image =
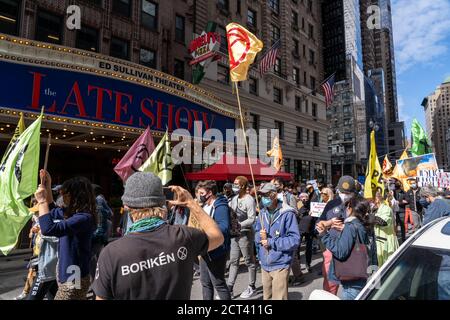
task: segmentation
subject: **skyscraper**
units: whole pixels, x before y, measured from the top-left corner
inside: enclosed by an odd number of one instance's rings
[[[328,135],[329,148],[332,154],[332,174],[334,183],[341,176],[346,174],[356,176],[364,173],[364,163],[367,158],[367,144],[364,77],[363,68],[363,47],[361,35],[360,16],[360,7],[359,0],[323,0],[322,5],[323,37],[324,49],[324,68],[326,77],[336,72],[335,96],[334,104],[327,109],[327,116],[331,126]]]

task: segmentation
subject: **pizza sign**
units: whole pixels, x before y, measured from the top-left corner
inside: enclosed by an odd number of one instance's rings
[[[190,63],[190,65],[199,64],[202,66],[205,66],[218,57],[217,53],[220,48],[220,34],[215,32],[207,32],[203,31],[201,35],[193,40],[190,44],[189,49],[189,53],[192,55],[193,59]]]

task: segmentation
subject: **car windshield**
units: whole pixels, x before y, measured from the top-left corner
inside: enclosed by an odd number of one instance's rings
[[[410,246],[384,275],[379,283],[374,285],[374,289],[370,293],[367,299],[372,300],[450,300],[450,251],[431,248],[418,247]]]

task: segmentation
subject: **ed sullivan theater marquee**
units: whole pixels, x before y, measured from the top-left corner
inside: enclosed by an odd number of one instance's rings
[[[203,125],[202,131],[211,128],[219,129],[225,137],[226,129],[235,129],[238,116],[237,109],[221,101],[211,94],[191,84],[158,71],[129,62],[98,54],[71,48],[23,39],[0,34],[0,153],[3,152],[16,127],[20,111],[24,114],[27,125],[40,114],[41,107],[45,107],[45,118],[42,128],[42,143],[46,142],[46,133],[52,133],[52,145],[50,153],[49,168],[65,167],[59,171],[61,180],[66,179],[65,172],[69,175],[82,174],[91,178],[99,183],[111,180],[112,168],[144,129],[149,126],[155,136],[162,136],[166,130],[172,131],[180,127],[194,133],[194,121],[201,121]]]

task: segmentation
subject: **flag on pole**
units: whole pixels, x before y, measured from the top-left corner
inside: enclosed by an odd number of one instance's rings
[[[25,130],[26,129],[23,117],[23,113],[21,111],[20,116],[20,118],[18,124],[16,128],[13,136],[6,150],[5,154],[4,154],[0,163],[3,163],[5,158],[9,152],[9,151],[11,147],[17,139]]]
[[[323,82],[322,87],[323,90],[325,94],[325,97],[326,107],[328,107],[333,103],[334,99],[334,91],[335,77],[335,73],[334,73],[325,81]]]
[[[392,175],[393,167],[393,166],[386,154],[384,158],[382,167],[383,177],[387,179],[388,178]]]
[[[151,172],[158,176],[161,180],[163,185],[167,184],[172,178],[172,171],[174,166],[172,161],[171,152],[170,142],[168,132],[167,130],[165,134],[150,156],[142,165],[139,169],[139,171],[147,172]]]
[[[234,23],[231,23],[226,26],[230,66],[230,77],[233,82],[243,81],[247,79],[248,70],[255,58],[257,53],[261,51],[263,47],[263,43],[258,38],[245,28],[238,24]]]
[[[368,199],[375,199],[376,193],[379,192],[384,196],[384,186],[382,178],[382,172],[380,164],[378,158],[376,148],[375,136],[375,132],[376,131],[372,130],[371,135],[370,152],[369,161],[367,169],[364,190],[364,197]]]
[[[23,202],[23,200],[33,194],[37,189],[40,152],[40,131],[43,114],[41,114],[14,142],[6,155],[0,164],[0,250],[5,256],[14,248],[18,240],[19,234],[31,216],[30,212]]]
[[[415,118],[412,123],[411,133],[412,137],[412,147],[410,150],[413,157],[419,156],[424,154],[428,154],[433,152],[427,136],[425,131],[418,121]]]
[[[137,172],[142,165],[148,158],[151,154],[155,148],[154,142],[152,137],[150,128],[148,127],[139,138],[135,142],[132,146],[120,161],[115,167],[114,170],[120,177],[124,182],[134,173]]]
[[[274,168],[279,172],[283,164],[283,156],[281,148],[278,137],[275,137],[272,144],[272,149],[266,153],[268,157],[273,157],[274,159]]]
[[[392,172],[391,178],[392,177],[393,177],[397,179],[399,178],[398,164],[396,162],[396,164]],[[401,155],[399,159],[399,160],[403,160],[409,158],[407,151],[407,149],[405,149]]]
[[[281,47],[281,41],[279,40],[274,43],[274,44],[270,49],[268,52],[266,52],[259,62],[259,67],[260,75],[261,77],[271,69],[275,64],[277,57],[279,51]]]

